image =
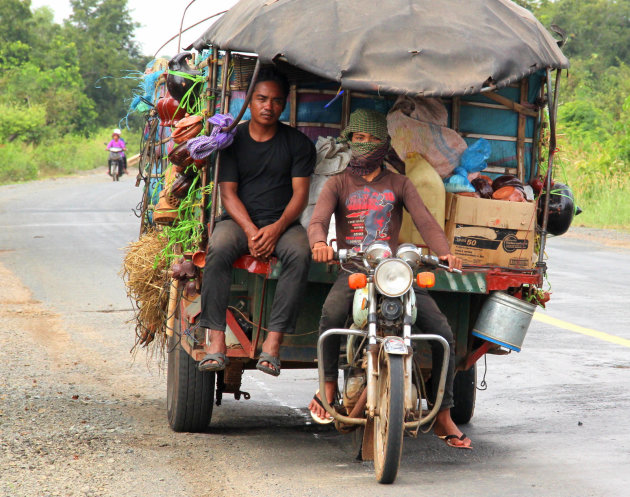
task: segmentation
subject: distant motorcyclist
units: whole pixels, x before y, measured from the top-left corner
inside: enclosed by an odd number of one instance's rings
[[[108,144],[106,148],[108,151],[112,148],[122,149],[121,157],[122,159],[122,173],[127,174],[127,161],[125,153],[126,149],[126,145],[125,141],[121,137],[121,131],[118,127],[112,131],[112,138]]]

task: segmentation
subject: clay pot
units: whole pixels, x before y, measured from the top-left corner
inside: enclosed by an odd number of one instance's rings
[[[189,298],[193,298],[197,293],[197,288],[196,281],[194,280],[190,280],[185,284],[183,292],[186,297]]]
[[[175,279],[182,279],[183,277],[182,267],[181,263],[176,262],[178,263],[174,263],[171,267],[172,277]]]
[[[184,261],[181,263],[182,269],[182,273],[185,278],[193,278],[196,276],[196,272],[197,270],[192,261],[192,258],[185,257]]]
[[[205,267],[206,253],[205,251],[198,251],[193,254],[192,259],[193,264],[197,267],[201,268]]]
[[[169,72],[167,75],[167,88],[170,94],[174,96],[176,99],[181,100],[189,89],[193,86],[194,81],[191,79],[173,74]],[[192,58],[191,52],[183,52],[176,55],[169,61],[168,66],[169,71],[175,71],[188,74],[192,76],[197,76],[202,73],[191,68],[187,61]],[[199,85],[195,86],[198,89],[195,96],[198,97]]]
[[[507,186],[518,187],[523,188],[523,184],[516,176],[510,175],[504,175],[496,178],[492,183],[492,187],[495,192],[501,188]]]
[[[177,179],[174,182],[170,189],[170,194],[178,198],[184,198],[188,193],[192,184],[193,180],[192,176],[179,175]]]
[[[175,148],[168,154],[168,158],[170,162],[176,166],[182,167],[185,171],[185,168],[193,163],[193,159],[190,155],[187,145],[187,142],[185,142]]]
[[[166,193],[163,189],[159,195],[159,200],[155,207],[153,214],[153,220],[156,224],[165,225],[170,225],[174,222],[178,215],[176,210],[177,206],[172,204],[167,197]]]
[[[518,202],[524,202],[525,198],[523,190],[514,186],[505,186],[500,188],[493,193],[492,198],[496,200],[500,200]]]
[[[472,180],[471,183],[481,198],[489,199],[492,198],[493,192],[491,184],[484,178],[479,177]]]
[[[196,137],[201,132],[203,125],[201,116],[197,115],[191,115],[182,119],[177,123],[176,127],[171,136],[174,142],[179,144],[187,141],[192,138]]]
[[[567,185],[556,182],[552,188],[549,201],[549,212],[547,226],[548,233],[557,236],[564,234],[569,228],[575,215],[580,212],[576,212],[572,191]],[[538,215],[538,224],[542,227],[543,215],[543,202],[539,202]]]
[[[172,126],[177,121],[185,117],[185,109],[181,108],[178,109],[179,101],[167,93],[166,95],[158,100],[156,107],[162,126]]]

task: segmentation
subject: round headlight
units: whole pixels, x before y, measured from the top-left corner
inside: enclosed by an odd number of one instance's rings
[[[388,258],[392,256],[392,251],[390,247],[386,242],[382,241],[375,241],[370,244],[367,248],[365,252],[365,258],[372,267],[376,266],[379,263],[383,260]]]
[[[402,260],[398,259],[387,259],[379,264],[376,269],[374,275],[374,281],[377,288],[382,294],[392,297],[397,297],[406,293],[411,287],[413,279],[413,272],[410,266]]]
[[[419,251],[415,245],[410,243],[404,243],[399,246],[397,250],[396,257],[401,259],[408,263],[412,269],[417,269],[421,264],[421,257]]]

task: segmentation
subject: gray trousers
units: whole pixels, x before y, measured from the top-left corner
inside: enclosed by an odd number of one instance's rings
[[[444,394],[441,409],[454,407],[453,394],[453,388],[455,361],[455,351],[453,334],[446,318],[426,289],[413,287],[416,294],[417,318],[415,325],[423,333],[440,335],[449,342],[450,352]],[[347,318],[352,313],[352,303],[355,291],[348,287],[348,272],[342,271],[333,285],[327,297],[323,307],[319,330],[320,335],[325,331],[332,328],[343,328]],[[323,353],[325,381],[337,381],[341,335],[333,335],[325,340]],[[432,351],[432,369],[431,378],[433,393],[437,392],[443,357],[443,350],[441,344],[431,340],[430,344]]]
[[[229,301],[233,264],[238,258],[249,253],[247,238],[244,232],[235,221],[228,219],[217,223],[210,238],[203,275],[201,298],[202,305],[200,326],[215,330],[226,331],[226,312]],[[273,254],[281,261],[282,266],[272,306],[270,319],[266,327],[270,330],[285,333],[294,333],[298,313],[298,309],[305,292],[311,254],[306,232],[300,224],[294,224],[287,229],[278,240]]]

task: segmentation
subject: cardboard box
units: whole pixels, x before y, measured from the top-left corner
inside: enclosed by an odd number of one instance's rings
[[[446,216],[445,231],[453,254],[462,258],[464,264],[501,266],[519,269],[527,269],[533,267],[534,243],[536,220],[536,204],[527,202],[512,202],[469,197],[448,193],[446,199]]]

